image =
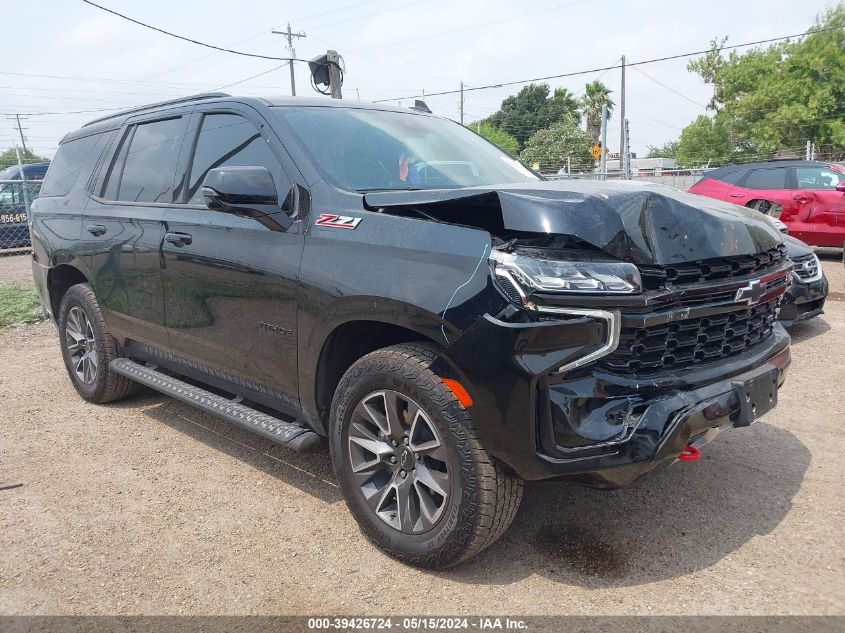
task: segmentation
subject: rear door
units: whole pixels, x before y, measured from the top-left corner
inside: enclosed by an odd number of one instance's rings
[[[788,210],[793,204],[789,187],[789,169],[785,167],[762,167],[749,170],[744,177],[728,195],[727,200],[743,206],[752,206],[774,217],[779,217],[782,211]],[[770,203],[760,205],[756,204],[757,201]]]
[[[109,161],[104,165],[83,218],[83,239],[86,243],[88,266],[92,272],[94,289],[111,332],[120,343],[129,346],[142,344],[165,349],[169,343],[165,320],[161,265],[161,246],[164,235],[164,216],[178,194],[176,169],[191,108],[181,108],[142,118],[131,119],[123,128],[120,139]]]
[[[796,205],[794,228],[790,232],[800,239],[815,245],[841,247],[845,239],[845,194],[836,190],[836,186],[841,182],[845,182],[845,174],[827,167],[809,165],[794,168],[795,189],[793,193]]]
[[[287,231],[257,220],[208,209],[200,189],[210,169],[228,166],[264,166],[272,173],[280,201],[291,211],[296,204],[290,160],[261,117],[251,108],[228,104],[225,109],[197,108],[192,121],[193,148],[186,155],[182,203],[168,210],[165,218],[167,235],[163,247],[166,315],[172,350],[204,372],[290,404],[298,404],[297,361],[297,277],[303,245],[300,222],[295,222]]]

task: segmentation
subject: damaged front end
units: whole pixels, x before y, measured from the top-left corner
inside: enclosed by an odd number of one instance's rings
[[[696,448],[727,428],[749,425],[773,407],[789,361],[788,336],[777,322],[778,305],[787,285],[791,265],[778,232],[763,219],[739,207],[662,187],[628,183],[566,183],[537,183],[504,188],[367,194],[367,205],[382,212],[480,228],[490,232],[494,248],[489,260],[489,275],[510,305],[496,315],[486,314],[460,334],[431,367],[439,375],[460,381],[473,396],[473,416],[491,453],[525,479],[563,476],[604,487],[626,485],[657,466],[674,461],[689,446]]]

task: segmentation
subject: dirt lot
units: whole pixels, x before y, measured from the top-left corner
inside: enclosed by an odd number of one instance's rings
[[[0,613],[6,614],[245,614],[249,613],[416,614],[845,614],[845,407],[840,396],[845,382],[845,272],[836,252],[823,263],[833,285],[826,315],[794,330],[794,362],[778,408],[762,424],[728,433],[706,448],[701,463],[677,464],[628,489],[604,493],[560,483],[529,484],[518,519],[503,539],[472,562],[447,572],[431,573],[403,566],[374,550],[358,531],[335,486],[326,449],[310,455],[295,454],[152,392],[112,406],[90,406],[76,396],[63,370],[53,326],[45,322],[0,334],[0,407],[3,429],[0,448]]]
[[[0,284],[17,283],[32,284],[32,262],[31,257],[27,254],[20,255],[0,256]]]

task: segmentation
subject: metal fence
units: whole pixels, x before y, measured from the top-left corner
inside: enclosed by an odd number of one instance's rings
[[[39,195],[42,181],[20,180],[0,180],[0,256],[29,252],[31,245],[29,227],[29,206]]]
[[[630,180],[642,182],[652,182],[667,185],[683,191],[687,190],[709,170],[704,169],[662,170],[653,172],[647,171],[634,172]],[[605,175],[595,172],[564,174],[559,173],[553,174],[543,174],[548,180],[567,180],[571,179],[584,180],[624,180],[623,172],[609,172]]]

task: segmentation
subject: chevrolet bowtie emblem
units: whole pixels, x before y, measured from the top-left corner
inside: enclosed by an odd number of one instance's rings
[[[753,280],[747,285],[738,289],[737,289],[734,300],[735,303],[746,303],[750,305],[758,303],[763,294],[763,286],[760,280]]]

